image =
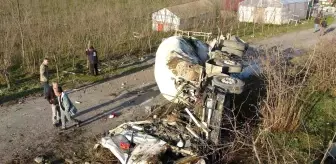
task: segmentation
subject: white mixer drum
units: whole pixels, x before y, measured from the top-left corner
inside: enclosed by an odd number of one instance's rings
[[[161,43],[156,53],[156,56],[154,70],[155,79],[160,91],[165,98],[170,101],[173,101],[176,96],[177,96],[178,92],[175,86],[175,80],[176,76],[174,75],[172,71],[167,64],[168,64],[170,60],[174,57],[178,57],[188,61],[194,64],[199,64],[203,65],[208,58],[208,51],[209,47],[202,42],[194,38],[192,39],[186,39],[181,36],[174,36],[166,39]],[[176,98],[175,101],[173,102],[177,102]]]

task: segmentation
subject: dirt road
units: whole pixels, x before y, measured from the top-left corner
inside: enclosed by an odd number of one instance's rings
[[[84,130],[76,138],[87,137],[91,137],[113,128],[117,125],[123,122],[136,119],[147,115],[145,111],[145,106],[150,106],[164,101],[155,83],[153,71],[154,58],[151,59],[141,63],[137,69],[132,73],[111,78],[101,83],[85,87],[75,90],[69,91],[70,98],[74,101],[80,101],[81,103],[75,105],[79,108],[78,118],[84,121],[84,125],[80,129]],[[42,153],[47,146],[51,147],[55,139],[59,134],[59,129],[53,127],[51,123],[51,110],[49,105],[46,100],[41,97],[36,98],[32,97],[19,104],[8,106],[4,106],[0,108],[0,161],[5,162],[15,158],[29,157],[36,154]],[[285,46],[289,46],[293,45],[300,48],[309,48],[319,41],[318,33],[313,33],[313,29],[290,33],[280,36],[267,39],[259,42],[253,43],[254,45],[277,44],[282,44]],[[335,25],[331,25],[331,31],[326,35],[321,38],[329,38],[335,35],[334,29]],[[120,112],[120,117],[110,119],[107,116],[113,112]]]
[[[289,33],[282,35],[270,38],[260,41],[259,41],[255,44],[262,45],[281,45],[285,47],[285,48],[289,47],[302,48],[306,49],[307,48],[311,48],[322,39],[329,39],[336,35],[336,31],[335,33],[336,24],[332,24],[325,30],[326,34],[325,35],[321,37],[319,36],[320,32],[319,31],[315,33],[314,34],[314,29],[304,30],[296,32]]]

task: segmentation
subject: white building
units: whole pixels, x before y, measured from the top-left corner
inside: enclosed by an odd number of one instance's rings
[[[331,0],[319,0],[319,3],[323,6],[327,6],[332,5],[333,1]]]
[[[196,26],[201,24],[206,25],[206,22],[215,17],[215,9],[212,3],[206,0],[198,0],[200,1],[196,1],[175,6],[164,8],[156,12],[152,13],[152,29],[155,31],[169,31],[177,29],[182,30],[190,29]]]
[[[308,8],[308,4],[309,0],[245,0],[239,4],[238,14],[240,22],[253,22],[257,23],[276,24],[283,24],[288,23],[292,19],[296,20],[299,19],[305,19],[307,15]]]

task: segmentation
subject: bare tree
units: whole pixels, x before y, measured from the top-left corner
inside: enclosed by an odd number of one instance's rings
[[[60,81],[59,70],[59,62],[58,64],[59,60],[55,52],[53,55],[53,56],[55,64],[57,77],[57,81],[59,82]]]
[[[22,17],[21,13],[19,0],[17,0],[14,2],[9,0],[10,4],[11,3],[13,10],[12,9],[13,17],[13,18],[17,24],[17,25],[19,29],[20,36],[21,42],[21,48],[22,62],[23,62],[22,66],[26,65],[25,64],[25,48],[24,35],[21,22],[21,17]],[[17,18],[14,18],[14,12],[16,12],[17,16]],[[17,11],[14,11],[14,7],[15,9]],[[17,4],[14,4],[15,3]]]
[[[5,34],[2,40],[1,38],[0,41],[2,49],[0,51],[0,62],[4,64],[0,64],[0,68],[2,76],[4,76],[5,80],[7,84],[7,88],[10,89],[11,87],[10,73],[9,70],[10,66],[12,65],[11,58],[13,52],[15,41],[15,36],[12,32],[11,34],[11,26],[7,25],[9,26],[4,26],[4,32]]]

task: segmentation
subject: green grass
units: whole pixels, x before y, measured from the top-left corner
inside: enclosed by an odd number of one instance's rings
[[[295,154],[297,160],[305,161],[305,163],[313,161],[319,158],[324,153],[329,141],[331,140],[336,129],[336,117],[335,115],[336,99],[331,97],[327,94],[323,94],[321,99],[311,111],[311,113],[306,117],[302,119],[303,123],[302,127],[296,132],[292,133],[280,133],[274,135],[274,141],[279,141],[282,146]]]
[[[310,133],[313,133],[319,135],[327,128],[327,129],[330,133],[330,130],[333,131],[333,129],[329,129],[328,126],[336,123],[336,118],[335,114],[336,108],[336,98],[335,98],[328,94],[327,93],[323,94],[321,92],[320,99],[320,100],[310,112],[308,116],[307,114],[306,120],[307,118],[307,127],[310,131]]]
[[[310,110],[309,114],[301,118],[301,124],[300,128],[295,131],[291,132],[275,132],[267,131],[261,135],[258,148],[259,155],[265,160],[271,160],[263,163],[275,163],[274,161],[276,160],[280,163],[312,163],[320,160],[327,148],[329,142],[332,138],[334,133],[336,130],[336,118],[335,114],[336,102],[336,98],[331,96],[327,93],[318,93],[314,96],[320,99],[312,109],[305,109],[306,111]],[[259,127],[254,127],[255,131],[254,138],[260,133]]]
[[[131,73],[136,72],[142,69],[147,66],[141,65],[131,65],[126,67],[118,68],[118,66],[113,67],[113,66],[110,67],[102,65],[98,68],[102,70],[101,71],[99,76],[88,75],[88,70],[85,66],[78,69],[73,69],[70,64],[66,64],[59,69],[77,73],[74,75],[69,73],[65,73],[62,71],[59,72],[60,78],[58,81],[56,71],[55,69],[50,70],[51,77],[50,78],[50,82],[54,81],[59,82],[60,85],[66,90],[80,87],[82,86],[107,80],[111,77],[123,74],[124,73],[128,74]],[[19,99],[28,96],[38,94],[42,94],[42,88],[39,81],[39,74],[25,74],[23,70],[19,69],[14,70],[12,73],[12,89],[7,89],[5,85],[1,86],[0,91],[0,104],[6,102]],[[77,65],[85,65],[85,61],[80,61]],[[13,79],[19,79],[15,82]]]
[[[280,34],[298,31],[308,29],[310,29],[314,27],[314,18],[313,18],[309,20],[305,20],[301,21],[301,23],[296,26],[293,24],[278,25],[266,24],[261,24],[245,23],[240,23],[240,27],[239,30],[234,31],[236,35],[241,36],[244,40],[248,41],[252,42],[251,41],[263,39],[268,37],[275,36]],[[334,21],[334,17],[329,16],[328,18],[327,16],[327,21],[328,25],[332,24]],[[254,33],[253,30],[253,26],[254,28]]]

